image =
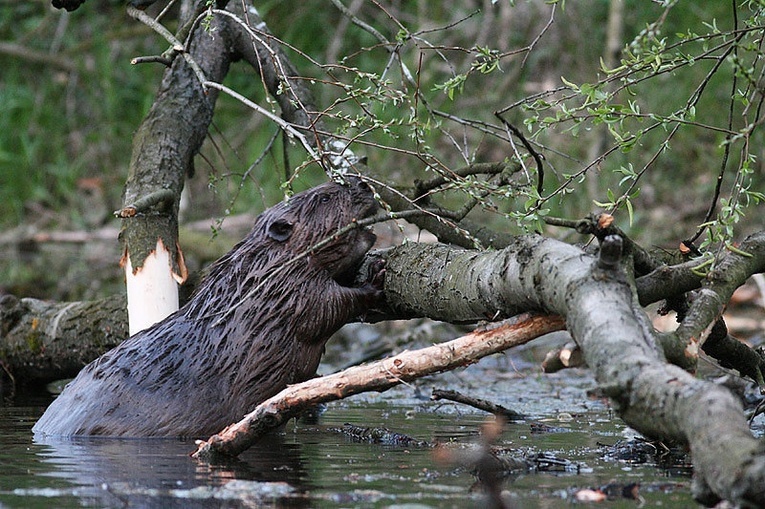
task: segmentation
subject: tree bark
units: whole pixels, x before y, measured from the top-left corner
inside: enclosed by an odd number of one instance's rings
[[[19,381],[46,382],[74,376],[85,365],[105,352],[116,346],[128,336],[127,327],[126,302],[124,296],[85,302],[53,303],[27,298],[19,300],[6,294],[0,301],[0,360],[7,374]]]

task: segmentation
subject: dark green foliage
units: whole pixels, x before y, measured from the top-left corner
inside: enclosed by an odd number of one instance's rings
[[[87,177],[101,177],[110,202],[117,206],[128,163],[133,132],[150,105],[162,70],[155,68],[130,66],[130,57],[147,51],[157,52],[158,42],[137,26],[126,23],[124,10],[116,8],[104,13],[95,12],[98,3],[78,9],[78,18],[50,9],[44,2],[4,4],[0,9],[0,39],[28,52],[27,57],[0,53],[3,76],[0,86],[0,189],[0,226],[11,226],[24,219],[31,204],[51,210],[79,224],[78,180]],[[49,56],[48,62],[37,61],[34,56]]]
[[[762,145],[756,107],[745,104],[762,67],[756,42],[762,31],[760,9],[748,3],[737,6],[738,27],[750,29],[736,52],[722,59],[734,22],[731,3],[624,2],[621,52],[608,70],[602,66],[611,3],[496,2],[487,11],[465,3],[392,2],[383,9],[371,2],[342,2],[379,34],[373,34],[353,24],[330,2],[283,2],[274,0],[255,4],[273,33],[290,47],[286,50],[301,74],[311,83],[328,129],[354,140],[353,151],[369,157],[369,166],[392,183],[448,174],[471,163],[522,159],[527,169],[501,185],[470,177],[455,180],[435,198],[446,207],[457,208],[472,199],[481,205],[470,214],[501,229],[537,229],[544,214],[581,217],[598,207],[613,211],[621,225],[646,240],[671,246],[693,234],[709,206],[723,157],[734,74],[745,95],[734,99],[733,132],[751,126],[746,144],[740,133],[733,137],[718,210],[725,214],[713,226],[710,246],[731,240],[734,227],[753,214],[741,205],[753,204],[764,182],[754,146]],[[109,210],[117,209],[130,155],[132,135],[151,103],[164,69],[159,64],[130,65],[131,57],[161,54],[167,43],[132,18],[116,3],[92,1],[70,14],[52,9],[43,1],[0,4],[0,39],[27,51],[26,56],[0,49],[0,228],[33,220],[41,209],[52,211],[60,222],[76,226],[92,224],[82,210],[82,177],[101,177]],[[225,94],[220,96],[208,141],[196,161],[197,176],[189,182],[196,218],[263,209],[281,198],[287,178],[299,190],[324,179],[316,165],[305,165],[306,154],[298,144],[286,144],[275,125]],[[507,109],[504,118],[524,131],[544,157],[547,170],[541,203],[536,193],[536,163],[522,150],[516,152],[493,111]],[[225,84],[263,106],[271,108],[258,73],[243,65],[234,65]],[[157,2],[148,12],[155,15],[165,2]]]

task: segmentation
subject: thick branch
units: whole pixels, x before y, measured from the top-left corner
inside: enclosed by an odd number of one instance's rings
[[[680,295],[700,287],[703,277],[693,271],[701,262],[697,260],[693,260],[672,266],[662,265],[644,276],[637,278],[636,286],[641,305],[647,305],[674,296]]]
[[[148,197],[163,193],[172,197],[169,204],[156,209],[125,220],[123,238],[134,269],[142,266],[144,260],[155,248],[159,237],[164,245],[173,248],[177,245],[177,217],[178,205],[186,174],[193,173],[193,160],[206,136],[217,92],[204,90],[195,72],[183,58],[176,58],[171,68],[167,70],[153,105],[134,137],[132,156],[123,199],[125,204],[143,203]],[[201,28],[197,29],[189,49],[190,58],[199,63],[206,77],[215,81],[223,81],[230,63],[224,32],[218,25],[215,37]],[[174,261],[174,272],[183,273],[177,257]]]
[[[738,370],[742,376],[747,376],[756,382],[762,393],[765,389],[765,381],[763,375],[765,371],[765,356],[762,349],[753,349],[744,343],[730,336],[724,321],[720,318],[714,324],[708,337],[702,346],[704,352],[718,360],[721,366]]]
[[[719,260],[715,268],[703,282],[702,289],[692,303],[690,308],[676,334],[681,342],[687,342],[693,340],[703,342],[706,337],[704,331],[722,314],[723,308],[737,288],[741,285],[753,274],[765,271],[765,231],[750,236],[742,242],[739,248],[729,251],[726,256]]]
[[[529,341],[544,334],[561,329],[564,322],[558,317],[531,315],[526,314],[499,324],[494,324],[452,341],[412,352],[408,351],[384,360],[351,368],[336,374],[314,379],[303,383],[291,386],[261,404],[241,421],[228,427],[205,442],[200,442],[194,457],[207,461],[222,457],[233,457],[244,451],[266,433],[307,409],[318,404],[343,398],[365,391],[384,391],[396,385],[427,375],[468,365],[483,357]]]

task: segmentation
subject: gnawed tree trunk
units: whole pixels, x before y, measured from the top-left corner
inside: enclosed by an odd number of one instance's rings
[[[178,308],[177,285],[185,279],[186,271],[178,243],[178,212],[181,193],[187,173],[193,175],[193,159],[204,141],[212,115],[217,92],[204,90],[195,72],[184,58],[177,57],[166,71],[156,98],[150,110],[134,137],[133,149],[120,217],[124,217],[121,237],[124,247],[123,261],[126,271],[131,335],[163,318]],[[230,59],[219,57],[228,54],[225,40],[199,28],[192,35],[187,50],[207,78],[215,81],[222,80],[228,70]]]
[[[183,50],[189,58],[175,57],[171,67],[166,71],[159,91],[151,109],[134,137],[132,158],[125,188],[123,209],[118,214],[124,218],[121,237],[124,244],[123,262],[126,270],[131,335],[163,318],[178,308],[177,287],[187,276],[177,237],[179,202],[186,175],[193,175],[193,161],[207,134],[218,92],[214,87],[204,87],[201,80],[221,84],[232,62],[241,58],[259,72],[268,90],[280,105],[283,117],[298,126],[317,128],[317,111],[308,92],[282,51],[266,35],[258,17],[252,11],[243,17],[242,3],[233,3],[232,9],[240,18],[226,17],[221,10],[216,12],[207,28],[204,23],[197,23]],[[194,5],[208,7],[208,2],[185,2],[181,24],[205,10]],[[306,137],[307,143],[315,148],[320,143],[317,135]],[[262,37],[252,38],[256,25]],[[196,63],[198,69],[193,69],[188,60]],[[133,10],[134,15],[141,17],[142,13]]]

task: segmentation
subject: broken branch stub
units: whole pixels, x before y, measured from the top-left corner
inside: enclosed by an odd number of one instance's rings
[[[617,235],[609,235],[603,239],[600,245],[600,249],[598,261],[598,267],[604,270],[616,270],[618,269],[622,254],[622,238]]]

